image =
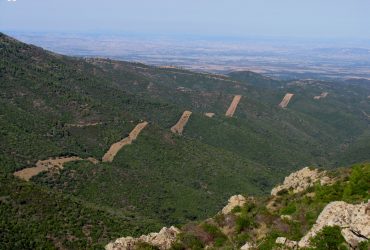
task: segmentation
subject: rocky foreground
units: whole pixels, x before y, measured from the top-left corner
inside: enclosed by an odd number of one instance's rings
[[[153,233],[136,238],[130,237],[119,238],[106,246],[106,250],[161,249],[159,250],[178,249],[239,249],[243,250],[252,249],[306,249],[312,247],[314,237],[318,238],[324,228],[331,227],[338,228],[341,235],[337,235],[336,239],[343,239],[342,246],[348,249],[368,249],[370,236],[370,200],[363,199],[368,196],[366,189],[369,185],[369,164],[335,177],[329,177],[326,171],[320,171],[316,169],[304,168],[287,176],[282,184],[272,189],[270,198],[259,202],[256,198],[239,195],[232,196],[225,207],[213,218],[207,220],[197,225],[193,223],[186,225],[181,229],[174,227],[164,228],[158,233]],[[301,210],[311,207],[317,210],[322,206],[322,201],[317,199],[323,194],[335,196],[336,194],[324,193],[343,189],[343,197],[355,201],[354,205],[344,201],[332,201],[326,204],[319,214],[310,228],[308,222],[301,218],[303,211],[293,211],[291,204],[299,204],[307,201],[309,206],[301,206]],[[360,199],[358,194],[352,196],[347,194],[348,187],[354,188],[362,187],[362,196]],[[293,227],[297,227],[297,223],[306,225],[297,232],[291,233]],[[332,243],[329,238],[321,240],[330,248]],[[317,206],[310,205],[310,201]],[[289,238],[290,233],[294,239]],[[290,199],[295,203],[289,203]],[[146,248],[150,245],[154,248]],[[351,186],[354,180],[355,185]],[[354,175],[357,179],[353,180]],[[363,171],[358,173],[354,171]]]

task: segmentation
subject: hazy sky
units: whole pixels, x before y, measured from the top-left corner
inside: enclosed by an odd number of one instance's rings
[[[171,34],[195,34],[226,36],[279,36],[341,38],[357,39],[370,38],[370,0],[26,0],[0,0],[0,31],[43,31],[86,32],[127,32]]]

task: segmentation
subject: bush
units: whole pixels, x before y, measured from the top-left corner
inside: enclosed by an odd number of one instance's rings
[[[183,233],[185,234],[180,234],[180,240],[183,244],[185,249],[192,249],[196,250],[199,249],[203,249],[203,243],[194,235],[187,233]],[[181,249],[179,245],[174,246],[178,248],[175,249]]]
[[[336,226],[331,227],[327,226],[325,226],[315,237],[311,238],[310,242],[312,246],[319,250],[328,250],[347,249],[342,245],[345,241],[344,237],[342,236],[340,227]]]
[[[370,177],[370,164],[365,164],[367,165],[358,165],[353,167],[350,175],[348,184],[345,187],[343,193],[343,199],[348,201],[352,201],[358,199],[366,199],[370,198],[368,191],[369,189],[370,191],[370,185],[369,181]]]
[[[282,208],[280,212],[282,213],[280,214],[289,215],[293,214],[296,210],[296,205],[293,203],[291,203],[286,206],[287,207]]]
[[[221,231],[217,226],[210,224],[206,223],[202,225],[203,230],[211,235],[214,240],[214,244],[216,247],[220,247],[221,246],[227,241],[227,237]]]
[[[233,208],[231,212],[235,214],[236,213],[238,213],[242,211],[242,208],[239,206],[237,206]]]
[[[361,242],[360,243],[358,246],[358,249],[361,250],[366,250],[370,249],[370,240]]]
[[[252,226],[253,224],[252,219],[247,216],[241,216],[236,219],[236,231],[239,233],[245,229],[246,229]]]
[[[139,243],[135,248],[135,250],[159,250],[159,248],[155,246],[153,246],[147,243],[143,242]]]

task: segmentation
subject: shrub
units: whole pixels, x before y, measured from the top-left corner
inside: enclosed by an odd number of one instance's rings
[[[361,243],[358,245],[358,249],[361,250],[366,250],[370,249],[370,240],[366,241],[359,242]]]
[[[241,216],[236,219],[236,231],[239,233],[245,229],[246,229],[252,226],[253,224],[252,220],[251,219],[251,218],[246,215],[242,216]]]
[[[331,227],[327,226],[325,226],[315,237],[311,238],[310,242],[312,246],[319,250],[332,250],[343,249],[343,244],[345,241],[344,237],[342,236],[340,227],[336,226]]]
[[[281,212],[281,214],[291,215],[292,214],[296,211],[296,205],[293,203],[291,203],[286,206],[287,207],[282,208],[280,212]]]
[[[236,213],[237,213],[241,212],[242,208],[239,206],[237,206],[233,208],[231,212],[235,214]]]
[[[203,249],[203,244],[195,235],[187,233],[183,233],[185,234],[180,234],[180,239],[186,249],[192,249],[196,250],[199,249]],[[178,247],[177,249],[179,249]]]
[[[227,239],[226,235],[223,234],[220,229],[216,226],[211,224],[206,223],[202,225],[203,230],[210,234],[213,237],[214,241],[214,245],[218,247],[223,245],[227,240]]]
[[[248,233],[244,232],[239,234],[232,240],[236,243],[236,245],[239,247],[243,246],[244,244],[250,240],[250,235]]]
[[[155,246],[153,246],[147,243],[143,242],[139,243],[135,248],[135,250],[159,250],[159,248]]]
[[[370,181],[369,183],[370,175],[370,164],[365,164],[367,165],[358,165],[353,167],[349,179],[349,181],[345,187],[343,193],[343,199],[348,201],[352,201],[356,199],[360,199],[364,198],[365,199],[370,198],[368,192],[370,188]]]

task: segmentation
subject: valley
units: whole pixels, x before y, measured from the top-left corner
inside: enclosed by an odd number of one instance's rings
[[[305,166],[333,169],[369,160],[370,123],[365,114],[370,111],[370,82],[366,80],[278,80],[248,71],[232,72],[224,75],[194,72],[174,67],[159,67],[110,59],[70,57],[53,53],[38,47],[20,42],[0,32],[0,82],[2,90],[0,94],[0,198],[1,231],[8,232],[0,236],[0,248],[15,247],[15,241],[18,248],[51,248],[55,245],[70,249],[101,248],[113,240],[126,235],[137,236],[158,230],[164,226],[178,226],[208,218],[218,212],[230,196],[241,193],[251,196],[262,197],[288,174]],[[4,217],[18,218],[11,222]]]

